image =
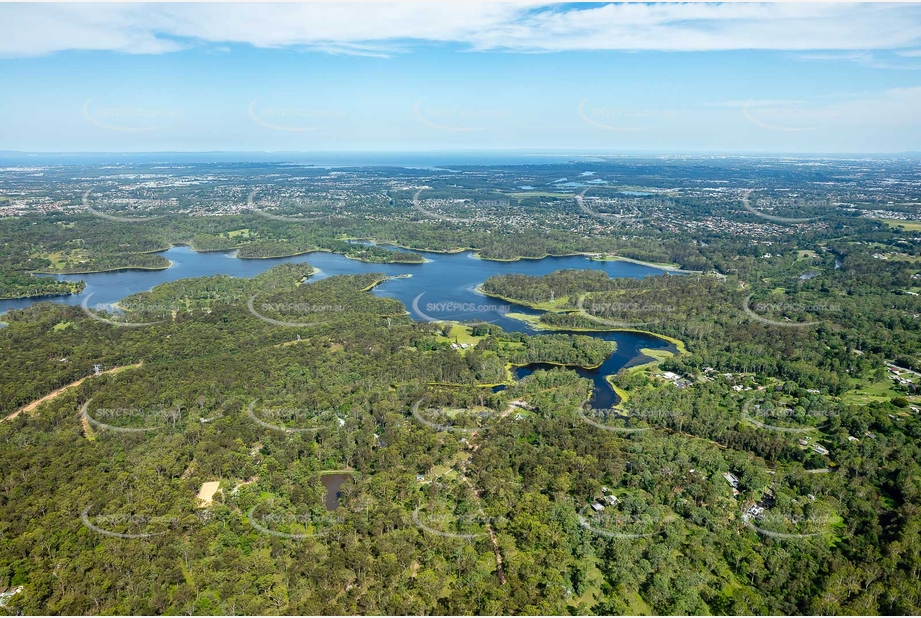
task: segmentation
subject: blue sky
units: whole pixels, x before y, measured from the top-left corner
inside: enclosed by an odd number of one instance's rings
[[[524,149],[528,150],[694,152],[902,152],[921,148],[921,6],[906,4],[633,4],[339,5],[0,5],[0,150],[45,151],[263,151]]]

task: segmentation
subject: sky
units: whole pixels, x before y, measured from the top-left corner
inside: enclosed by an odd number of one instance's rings
[[[811,153],[897,153],[921,149],[921,4],[605,3],[577,4],[499,3],[477,4],[206,4],[0,4],[0,150],[43,152],[271,151],[351,151],[504,150],[594,152]]]

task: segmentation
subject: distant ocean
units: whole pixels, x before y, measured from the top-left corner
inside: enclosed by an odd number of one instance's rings
[[[551,153],[450,151],[440,152],[317,152],[194,152],[114,153],[29,153],[5,151],[0,153],[0,165],[8,166],[35,165],[92,165],[151,164],[268,163],[310,165],[321,167],[345,167],[392,166],[418,168],[426,168],[450,166],[554,164],[570,162],[602,162],[604,158],[593,154]]]

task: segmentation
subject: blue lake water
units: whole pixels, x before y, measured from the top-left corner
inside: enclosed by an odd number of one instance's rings
[[[526,324],[504,316],[509,312],[536,314],[534,310],[476,293],[475,288],[493,275],[515,273],[539,276],[563,269],[588,269],[604,271],[613,277],[639,278],[664,274],[663,270],[651,266],[619,261],[593,261],[584,256],[553,257],[505,262],[478,259],[469,251],[453,254],[423,253],[429,262],[418,264],[371,264],[350,259],[338,254],[316,252],[293,257],[255,260],[235,258],[232,252],[197,253],[186,247],[175,247],[160,253],[172,262],[170,268],[163,270],[127,270],[90,274],[57,276],[63,280],[84,280],[87,288],[79,295],[0,301],[0,312],[27,307],[37,302],[53,302],[77,305],[91,295],[89,307],[114,303],[130,295],[150,289],[160,284],[186,278],[223,274],[236,277],[252,277],[282,263],[308,263],[320,270],[307,281],[314,281],[334,275],[380,272],[390,276],[409,274],[409,278],[391,279],[376,287],[373,293],[401,301],[415,320],[490,321],[509,331],[533,334],[534,330]],[[640,348],[673,349],[672,345],[658,338],[640,333],[620,332],[599,332],[592,335],[616,342],[618,347],[602,366],[594,370],[578,369],[579,374],[592,380],[596,387],[593,403],[596,407],[609,407],[617,398],[604,379],[605,375],[616,373],[620,368],[644,361]],[[534,368],[521,368],[518,375],[522,377]]]

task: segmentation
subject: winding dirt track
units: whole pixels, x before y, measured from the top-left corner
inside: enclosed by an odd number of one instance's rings
[[[0,419],[0,423],[11,420],[23,413],[29,412],[35,409],[44,403],[57,397],[67,390],[80,385],[86,380],[96,375],[94,374],[80,379],[61,387],[42,397],[30,403],[9,415]],[[139,368],[143,365],[143,361],[136,364],[117,367],[101,372],[99,375],[115,373],[126,369]]]

